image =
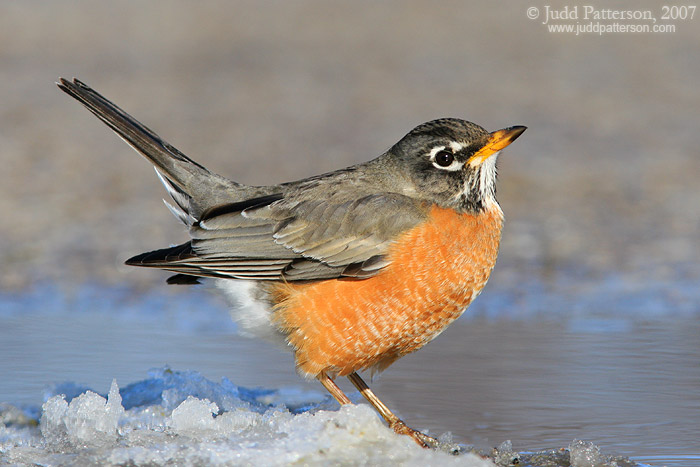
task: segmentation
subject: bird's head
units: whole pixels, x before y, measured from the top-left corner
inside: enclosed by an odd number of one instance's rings
[[[438,205],[469,212],[479,212],[489,207],[490,203],[495,203],[496,161],[500,151],[512,142],[525,131],[526,126],[514,126],[489,133],[479,125],[459,119],[444,118],[424,123],[416,127],[391,148],[387,154],[394,158],[412,191],[412,195],[433,202]]]

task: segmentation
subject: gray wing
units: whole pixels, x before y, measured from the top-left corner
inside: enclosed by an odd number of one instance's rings
[[[385,254],[394,237],[425,219],[425,208],[417,201],[398,194],[368,194],[368,187],[359,188],[363,178],[346,178],[353,168],[346,169],[314,178],[303,186],[296,184],[273,187],[251,187],[239,184],[212,173],[186,156],[106,98],[78,80],[71,81],[60,79],[57,86],[80,102],[155,166],[158,174],[176,204],[168,206],[175,215],[190,228],[191,241],[182,245],[142,254],[128,260],[127,264],[165,269],[191,276],[205,276],[271,280],[316,280],[340,277],[369,278],[388,264]],[[310,191],[319,185],[319,179],[330,186],[348,183],[355,189],[326,199],[308,199]],[[357,199],[351,200],[352,193],[365,193]],[[180,277],[173,282],[189,282]],[[229,200],[245,200],[228,204]]]
[[[398,235],[414,227],[426,218],[426,208],[418,201],[392,192],[364,196],[352,201],[336,202],[321,199],[299,201],[287,200],[280,194],[218,207],[211,210],[190,228],[191,242],[180,246],[148,253],[130,259],[127,264],[156,267],[189,275],[261,280],[318,280],[342,277],[364,278],[371,277],[389,264],[386,254],[392,241]]]

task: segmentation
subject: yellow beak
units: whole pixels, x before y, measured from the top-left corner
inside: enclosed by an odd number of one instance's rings
[[[495,131],[490,134],[486,144],[469,159],[469,165],[473,167],[480,165],[487,159],[509,145],[523,133],[528,128],[524,126],[513,126],[511,127]]]

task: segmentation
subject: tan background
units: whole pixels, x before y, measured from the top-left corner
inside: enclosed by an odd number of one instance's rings
[[[159,201],[165,195],[152,170],[104,126],[54,86],[57,76],[76,76],[96,88],[206,167],[245,183],[263,184],[299,178],[375,157],[417,124],[436,117],[451,116],[473,120],[491,130],[514,124],[526,124],[530,130],[501,157],[499,198],[508,219],[497,275],[576,273],[593,276],[611,270],[646,277],[699,277],[697,238],[700,225],[700,166],[698,132],[700,105],[700,19],[676,21],[677,33],[573,36],[549,33],[539,20],[528,20],[525,10],[537,2],[261,2],[21,1],[0,5],[0,214],[0,288],[13,289],[44,281],[155,284],[165,276],[119,265],[132,254],[186,240],[186,234]],[[616,2],[617,7],[656,8],[655,2]]]

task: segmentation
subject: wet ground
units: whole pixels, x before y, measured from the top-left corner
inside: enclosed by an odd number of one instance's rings
[[[663,297],[655,296],[659,309],[641,309],[633,303],[627,309],[620,300],[614,308],[599,309],[598,298],[617,302],[608,290],[603,298],[590,294],[564,309],[559,308],[569,299],[554,292],[530,292],[530,304],[520,304],[518,317],[500,313],[509,292],[494,284],[473,309],[475,317],[464,317],[422,351],[401,360],[373,383],[374,390],[412,425],[438,435],[451,432],[455,442],[474,445],[484,453],[510,439],[516,452],[554,449],[567,446],[576,439],[595,443],[603,453],[629,457],[635,462],[683,467],[700,461],[697,421],[693,415],[700,405],[697,389],[700,378],[698,335],[700,327],[696,313],[669,314],[664,308],[674,306]],[[214,381],[224,376],[240,386],[301,391],[313,400],[323,400],[324,394],[317,382],[305,383],[294,374],[292,357],[263,343],[237,336],[220,301],[203,290],[188,293],[135,295],[126,289],[86,288],[69,297],[57,290],[2,298],[1,307],[0,372],[5,376],[0,383],[1,399],[34,414],[57,383],[72,382],[106,394],[114,377],[121,387],[146,378],[146,370],[168,364],[175,370],[195,369]],[[698,300],[698,291],[686,290],[686,300]],[[597,309],[595,313],[576,312],[575,308]]]
[[[700,188],[699,127],[700,18],[673,21],[676,32],[577,36],[547,32],[541,21],[528,19],[530,3],[392,2],[334,5],[312,2],[172,2],[167,4],[26,1],[0,6],[0,213],[0,375],[0,403],[41,405],[44,385],[66,381],[82,382],[105,394],[115,376],[121,386],[143,378],[148,368],[170,366],[199,371],[214,381],[225,375],[241,386],[317,388],[300,381],[293,372],[291,358],[259,343],[236,337],[221,303],[199,292],[165,290],[164,275],[121,266],[130,255],[185,240],[186,235],[159,201],[165,194],[149,167],[96,119],[54,87],[55,78],[77,76],[125,108],[179,148],[214,171],[246,183],[259,184],[289,180],[363,161],[382,152],[418,123],[441,116],[463,117],[493,129],[520,123],[530,128],[500,159],[499,198],[507,219],[499,261],[490,284],[471,310],[426,349],[393,365],[375,384],[376,391],[414,425],[439,432],[451,431],[458,440],[486,448],[511,439],[516,450],[566,447],[574,438],[593,442],[606,452],[657,465],[699,465],[700,311]],[[618,8],[657,9],[655,2],[617,2]]]

